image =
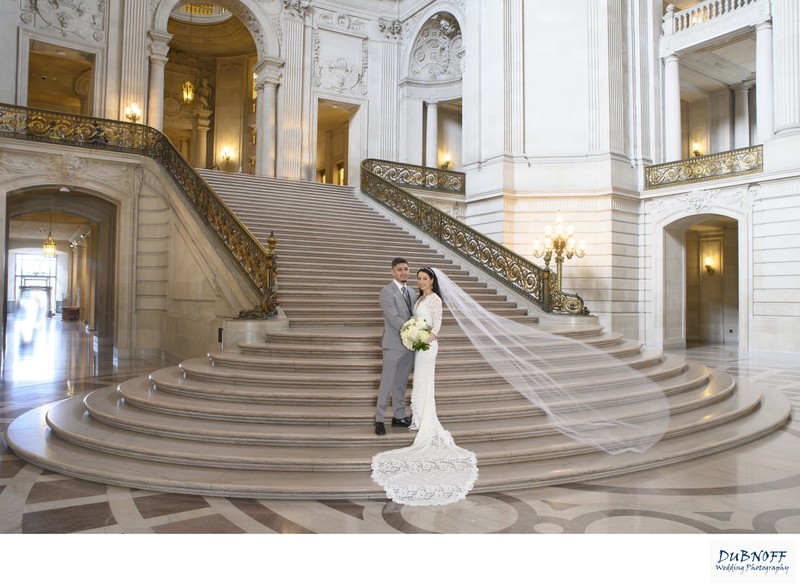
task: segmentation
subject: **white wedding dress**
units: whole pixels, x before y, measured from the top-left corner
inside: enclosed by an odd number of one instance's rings
[[[477,460],[475,454],[456,445],[450,433],[443,428],[437,416],[434,393],[435,367],[439,341],[433,341],[429,350],[416,352],[413,378],[412,405],[412,430],[418,429],[414,442],[411,446],[376,454],[372,462],[372,478],[385,489],[388,498],[397,503],[416,506],[443,505],[453,503],[463,499],[472,488],[478,476]],[[414,311],[415,316],[421,316],[431,325],[433,333],[438,334],[442,320],[442,300],[434,293],[417,302]]]

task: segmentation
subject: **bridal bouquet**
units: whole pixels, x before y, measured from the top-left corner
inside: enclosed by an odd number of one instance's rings
[[[433,327],[428,325],[425,319],[421,317],[415,316],[406,322],[401,328],[400,334],[403,345],[407,348],[414,351],[427,351],[430,347],[430,333]]]

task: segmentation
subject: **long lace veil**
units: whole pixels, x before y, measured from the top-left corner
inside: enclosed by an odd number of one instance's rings
[[[631,353],[632,358],[622,359],[591,345],[502,317],[484,309],[439,269],[434,269],[445,304],[465,334],[487,362],[516,390],[545,413],[550,424],[568,437],[611,454],[629,451],[645,452],[663,436],[669,421],[669,407],[664,390],[646,374],[651,365],[635,363],[643,357],[637,352]]]

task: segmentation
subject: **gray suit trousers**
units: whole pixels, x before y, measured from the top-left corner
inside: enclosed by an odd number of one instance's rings
[[[414,364],[414,352],[408,349],[393,349],[383,348],[383,363],[375,417],[376,422],[383,422],[389,394],[391,391],[392,399],[393,417],[400,419],[405,418],[405,397],[409,376]]]

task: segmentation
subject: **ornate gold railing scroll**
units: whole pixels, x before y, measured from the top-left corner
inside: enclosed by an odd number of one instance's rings
[[[719,153],[712,154],[651,166],[645,167],[645,189],[653,189],[711,180],[715,180],[742,175],[763,172],[763,151],[762,144],[750,147]]]
[[[578,295],[555,291],[553,274],[549,270],[541,268],[406,191],[402,187],[421,187],[410,183],[409,177],[425,178],[441,173],[461,176],[457,181],[452,182],[450,191],[464,194],[464,175],[456,172],[410,166],[400,163],[371,159],[365,159],[361,166],[361,188],[363,192],[416,226],[425,233],[477,266],[493,278],[504,283],[548,312],[568,314],[589,314],[588,310]],[[395,184],[393,178],[402,178],[401,187]]]
[[[0,104],[0,136],[72,146],[132,153],[148,157],[158,162],[173,179],[203,221],[219,238],[235,261],[237,267],[262,300],[254,309],[241,312],[240,318],[267,318],[277,312],[277,293],[275,239],[271,236],[268,243],[269,250],[265,249],[186,160],[180,154],[162,133],[147,126],[113,120],[86,117]]]

